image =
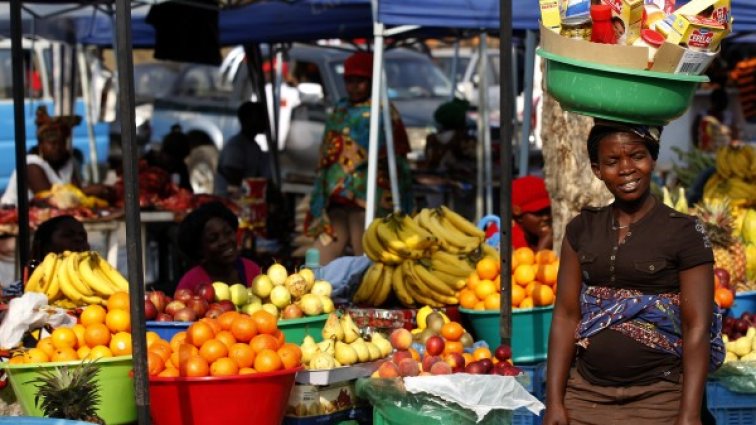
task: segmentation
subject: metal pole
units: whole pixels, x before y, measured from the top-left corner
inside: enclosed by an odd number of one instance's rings
[[[92,113],[92,104],[93,100],[90,91],[90,82],[85,55],[86,55],[83,47],[80,43],[76,48],[77,60],[82,88],[82,95],[84,99],[85,123],[87,128],[89,143],[89,152],[92,182],[97,183],[101,180],[99,178],[98,157],[93,125],[94,117]]]
[[[479,101],[478,108],[478,129],[476,149],[476,211],[475,220],[478,221],[485,215],[486,208],[485,197],[485,183],[486,179],[485,172],[485,163],[486,159],[485,146],[485,129],[482,122],[483,119],[482,114],[481,93],[485,88],[482,83],[483,77],[480,75],[485,72],[481,70],[481,65],[483,61],[483,54],[481,52],[478,59],[478,97]],[[481,34],[479,48],[484,42]]]
[[[30,248],[29,215],[29,206],[27,178],[26,145],[25,120],[24,111],[25,107],[24,100],[24,59],[22,39],[21,0],[10,0],[10,19],[12,70],[12,88],[14,107],[14,120],[15,154],[17,185],[18,230],[17,249],[21,271],[27,265]]]
[[[489,215],[493,213],[493,205],[492,156],[489,113],[488,78],[487,34],[483,33],[480,38],[479,71],[479,85],[478,94],[479,104],[478,108],[479,116],[479,131],[482,136],[483,147],[484,183],[484,191],[485,195],[484,210],[485,214]]]
[[[450,93],[449,100],[455,99],[457,90],[457,74],[459,66],[459,41],[458,39],[453,43],[454,50],[452,62],[451,67],[451,85],[452,89]]]
[[[258,101],[266,107],[266,111],[265,118],[269,121],[266,127],[266,138],[269,142],[268,150],[272,167],[272,178],[275,185],[280,188],[282,183],[281,182],[280,166],[278,153],[277,141],[274,140],[273,133],[273,127],[275,124],[270,122],[269,114],[267,112],[267,96],[265,88],[265,80],[263,76],[262,63],[263,62],[261,49],[259,44],[245,44],[244,49],[246,60],[248,75],[258,95]]]
[[[381,102],[383,117],[384,130],[387,153],[387,157],[393,206],[393,211],[397,212],[401,210],[401,197],[398,185],[398,177],[396,163],[395,149],[392,124],[387,85],[387,79],[385,73],[385,69],[381,73]]]
[[[513,91],[512,80],[508,78],[501,78],[500,93],[501,128],[500,147],[500,164],[501,168],[500,179],[501,240],[500,240],[501,270],[511,270],[511,223],[512,219],[511,208],[512,148],[513,121],[512,123],[513,110],[512,95]],[[510,1],[500,0],[500,75],[504,76],[508,70],[512,70],[512,6]],[[501,280],[500,334],[502,343],[511,344],[511,313],[511,273],[502,273]]]
[[[272,92],[273,100],[272,105],[273,119],[272,132],[274,136],[274,145],[277,149],[281,142],[280,128],[281,100],[282,92],[281,87],[283,78],[283,53],[280,49],[275,52],[275,67],[271,68],[274,72],[274,77],[272,80]]]
[[[368,157],[367,186],[365,220],[365,229],[372,222],[375,215],[378,153],[378,147],[379,140],[378,136],[380,113],[381,79],[383,64],[384,37],[383,34],[384,27],[382,23],[374,22],[373,26],[374,30],[374,52],[370,117],[370,127]]]
[[[519,176],[522,177],[528,175],[529,151],[529,140],[531,128],[531,120],[533,99],[534,69],[536,41],[536,35],[533,30],[526,31],[525,58],[525,64],[523,104],[523,119],[520,148],[519,163]]]
[[[131,323],[134,370],[134,384],[138,424],[143,425],[151,424],[149,389],[147,366],[147,350],[145,334],[144,307],[144,273],[142,261],[142,252],[137,161],[138,157],[134,105],[133,67],[131,21],[130,0],[116,0],[115,24],[117,52],[121,53],[118,62],[118,82],[120,89],[119,106],[123,152],[122,158],[123,168],[125,217],[126,223],[128,279],[129,284]]]

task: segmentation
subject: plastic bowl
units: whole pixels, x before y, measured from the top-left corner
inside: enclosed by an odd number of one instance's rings
[[[21,425],[91,425],[91,422],[86,422],[74,420],[69,420],[57,418],[29,417],[19,416],[15,416],[11,417],[0,417],[0,424]]]
[[[746,292],[741,292],[737,293],[735,297],[734,302],[730,309],[730,315],[737,318],[741,316],[741,314],[745,312],[756,313],[756,291],[748,291]]]
[[[126,424],[135,422],[137,418],[133,381],[130,375],[133,370],[132,356],[118,356],[120,357],[104,358],[97,360],[101,367],[97,379],[100,389],[101,402],[97,414],[108,424]],[[76,366],[82,361],[69,361],[32,364],[4,365],[12,387],[25,415],[39,417],[43,416],[42,411],[35,406],[34,398],[37,391],[36,385],[30,382],[39,376],[39,371],[48,370],[60,366]]]
[[[328,318],[328,313],[323,315],[304,317],[296,319],[282,319],[278,321],[278,327],[283,333],[287,342],[291,342],[297,344],[301,344],[305,336],[309,335],[317,342],[322,341],[322,330]]]
[[[146,321],[146,331],[152,331],[158,334],[163,339],[169,342],[175,334],[181,331],[186,331],[193,322],[164,321]]]
[[[513,309],[512,314],[512,331],[511,344],[514,362],[533,362],[545,360],[548,353],[548,340],[553,310],[553,306],[528,309]],[[460,308],[460,312],[467,317],[471,325],[476,340],[481,339],[487,342],[492,349],[500,345],[500,311],[473,310]]]
[[[563,109],[573,112],[598,118],[637,124],[656,125],[666,125],[672,120],[684,114],[690,105],[699,83],[708,81],[708,77],[701,75],[674,74],[624,68],[577,60],[538,49],[537,53],[546,60],[546,89],[560,104]]]
[[[155,425],[204,425],[208,424],[243,425],[251,424],[262,425],[278,425],[282,422],[296,374],[301,368],[295,368],[275,372],[225,377],[175,378],[149,377],[151,418]]]

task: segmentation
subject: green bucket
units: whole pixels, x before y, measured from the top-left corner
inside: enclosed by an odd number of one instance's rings
[[[548,352],[548,340],[553,310],[553,306],[537,307],[530,309],[513,309],[512,314],[512,333],[511,344],[514,362],[536,362],[546,359]],[[492,349],[500,345],[500,311],[473,310],[460,308],[460,312],[466,316],[472,326],[473,334],[476,340],[485,340]]]
[[[278,327],[283,333],[287,342],[291,342],[297,344],[301,344],[305,336],[309,335],[317,342],[322,341],[322,330],[328,318],[328,313],[316,316],[304,317],[296,319],[282,319],[278,321]]]
[[[564,110],[599,118],[636,124],[657,125],[666,125],[672,120],[684,114],[690,105],[699,83],[710,81],[707,76],[656,72],[611,66],[569,58],[538,49],[536,53],[546,60],[545,84],[547,92],[556,99]]]
[[[108,425],[129,424],[137,420],[133,380],[131,376],[133,369],[132,356],[121,356],[110,358],[102,358],[97,361],[101,366],[97,378],[101,399],[98,414]],[[31,381],[38,377],[40,371],[62,366],[77,366],[81,361],[76,361],[42,363],[32,364],[4,365],[12,387],[25,415],[40,417],[44,416],[41,410],[36,407],[34,400],[37,388]]]

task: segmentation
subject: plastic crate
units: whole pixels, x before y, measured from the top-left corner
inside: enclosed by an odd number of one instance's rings
[[[529,364],[515,364],[530,378],[519,381],[527,391],[543,402],[545,397],[546,375],[546,362]],[[527,409],[521,408],[513,412],[512,419],[512,425],[540,425],[542,422],[542,416],[544,412],[542,411],[540,416],[535,415]]]
[[[514,411],[512,417],[512,425],[542,425],[542,416],[537,416],[532,413],[526,409],[519,409]]]
[[[709,409],[716,420],[717,425],[751,425],[756,424],[756,394],[744,394],[732,392],[720,383],[715,381],[707,381],[707,396]]]

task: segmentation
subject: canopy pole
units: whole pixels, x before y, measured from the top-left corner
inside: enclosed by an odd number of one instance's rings
[[[280,188],[282,184],[280,170],[278,143],[274,138],[273,127],[275,124],[270,122],[270,116],[267,110],[267,96],[265,88],[265,80],[262,69],[263,58],[260,46],[259,44],[245,44],[244,49],[246,60],[248,76],[252,81],[258,96],[258,100],[266,109],[265,117],[268,121],[265,134],[268,141],[268,149],[269,157],[272,168],[272,179],[275,185]],[[273,105],[274,109],[277,106]]]
[[[144,315],[144,274],[142,260],[142,252],[137,161],[138,157],[134,105],[133,65],[130,0],[116,0],[115,27],[116,32],[117,50],[121,55],[118,59],[118,83],[120,87],[119,106],[123,152],[122,158],[123,170],[125,218],[126,224],[128,273],[134,372],[134,383],[138,424],[143,425],[151,424],[150,410],[149,386],[147,368],[147,352]]]
[[[524,83],[523,106],[523,119],[520,148],[519,161],[519,176],[522,177],[528,175],[529,163],[529,142],[531,127],[531,121],[533,98],[534,71],[536,40],[535,32],[527,29],[526,33]]]
[[[456,98],[458,80],[457,82],[457,74],[459,66],[459,40],[460,39],[456,38],[453,44],[453,55],[451,67],[451,85],[452,89],[450,93],[449,100],[451,101]]]
[[[29,207],[27,176],[25,118],[24,111],[25,107],[24,98],[24,60],[22,40],[21,0],[10,0],[10,24],[12,68],[12,89],[14,108],[15,164],[16,162],[18,227],[17,249],[20,267],[22,271],[28,262],[30,250]]]
[[[383,120],[387,154],[388,166],[392,196],[393,210],[395,212],[401,211],[401,197],[398,185],[398,176],[396,162],[395,149],[393,133],[393,123],[391,119],[391,115],[388,95],[387,80],[384,69],[381,73],[381,103],[383,115]]]
[[[513,90],[512,79],[506,78],[501,78],[500,91],[501,130],[500,143],[500,213],[501,229],[500,248],[501,270],[511,270],[511,224],[512,220],[511,207],[512,152],[513,114],[513,103],[511,102]],[[505,77],[507,71],[512,70],[512,6],[510,1],[500,0],[500,74]],[[512,317],[511,296],[511,273],[502,273],[501,283],[500,335],[502,344],[511,344]]]
[[[479,66],[478,70],[479,78],[478,99],[479,133],[483,136],[479,138],[483,142],[484,189],[485,197],[484,208],[484,212],[487,216],[493,213],[493,202],[492,151],[491,146],[488,88],[488,76],[487,33],[482,33],[480,38],[479,51]]]
[[[274,135],[274,141],[273,145],[278,149],[283,140],[281,140],[280,128],[281,112],[281,100],[282,92],[281,88],[283,80],[283,51],[278,47],[275,54],[275,67],[273,68],[274,72],[274,78],[272,79],[273,97],[272,107],[273,111],[273,121],[272,132]]]
[[[382,23],[374,22],[373,26],[374,30],[374,52],[371,97],[370,122],[370,128],[368,158],[366,206],[365,217],[365,229],[372,222],[375,216],[377,173],[377,169],[379,141],[378,135],[379,127],[380,112],[379,108],[380,104],[383,61],[384,39],[383,33],[384,27]]]
[[[92,96],[90,92],[90,80],[83,46],[79,43],[76,50],[77,62],[80,76],[80,80],[82,87],[82,95],[84,99],[84,109],[86,117],[85,123],[87,130],[89,142],[89,152],[92,182],[97,183],[100,181],[98,163],[98,156],[93,124],[94,117],[92,113]]]

